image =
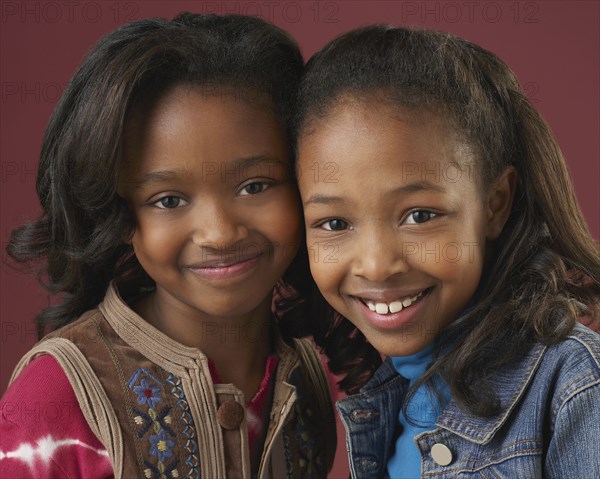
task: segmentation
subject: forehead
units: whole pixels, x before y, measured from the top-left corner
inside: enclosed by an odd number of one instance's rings
[[[337,179],[356,182],[374,177],[376,181],[404,181],[424,179],[434,182],[455,177],[465,171],[475,174],[474,156],[466,143],[459,138],[455,131],[440,114],[411,108],[402,108],[378,98],[364,98],[346,97],[341,100],[322,117],[312,119],[300,135],[298,146],[298,168],[300,172],[308,168],[315,168],[317,163],[326,164],[337,171]]]
[[[254,156],[279,156],[282,161],[287,161],[287,141],[280,121],[269,104],[261,98],[245,96],[242,90],[230,89],[222,95],[217,95],[201,86],[177,86],[155,101],[152,105],[142,106],[127,121],[124,131],[121,170],[129,174],[162,168],[195,169],[201,163],[221,163]]]

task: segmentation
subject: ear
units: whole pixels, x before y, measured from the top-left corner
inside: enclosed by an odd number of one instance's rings
[[[509,166],[504,170],[492,184],[489,190],[487,198],[487,220],[486,239],[490,240],[494,240],[499,237],[510,214],[516,188],[517,178],[517,174],[514,166]]]
[[[131,228],[133,229],[125,235],[124,234],[123,242],[128,245],[133,246],[135,233],[135,228]]]

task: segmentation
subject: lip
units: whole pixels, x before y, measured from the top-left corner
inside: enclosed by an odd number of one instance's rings
[[[407,295],[405,290],[398,294],[397,291],[381,291],[376,294],[375,290],[370,293],[363,296],[358,294],[352,295],[352,299],[360,310],[367,322],[377,329],[390,330],[397,329],[411,322],[419,312],[423,304],[428,299],[433,287],[410,291]],[[402,297],[418,295],[420,291],[424,293],[416,302],[396,313],[391,313],[383,315],[369,309],[362,299],[368,299],[377,302],[390,302]]]
[[[231,279],[244,274],[251,270],[258,262],[262,256],[262,252],[254,255],[242,258],[222,258],[188,266],[188,270],[201,277],[208,280],[212,280]]]

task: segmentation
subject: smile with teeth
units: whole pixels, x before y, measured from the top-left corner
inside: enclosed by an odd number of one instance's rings
[[[362,300],[367,306],[370,310],[379,314],[384,315],[389,314],[393,314],[401,311],[402,309],[407,308],[417,301],[422,295],[424,291],[422,291],[413,297],[402,298],[397,300],[390,303],[377,303],[367,300]]]

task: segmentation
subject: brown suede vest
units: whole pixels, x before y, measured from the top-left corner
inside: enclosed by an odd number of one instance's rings
[[[90,311],[75,322],[47,336],[22,359],[13,374],[13,380],[32,358],[39,354],[51,354],[61,365],[73,387],[83,413],[92,430],[107,449],[116,478],[228,478],[252,478],[243,394],[232,384],[213,384],[206,357],[197,349],[184,346],[158,331],[129,308],[112,284],[98,309]],[[333,411],[326,378],[317,354],[307,340],[294,340],[293,348],[279,339],[276,347],[279,357],[271,413],[258,474],[258,478],[325,478],[332,465],[336,438]]]

